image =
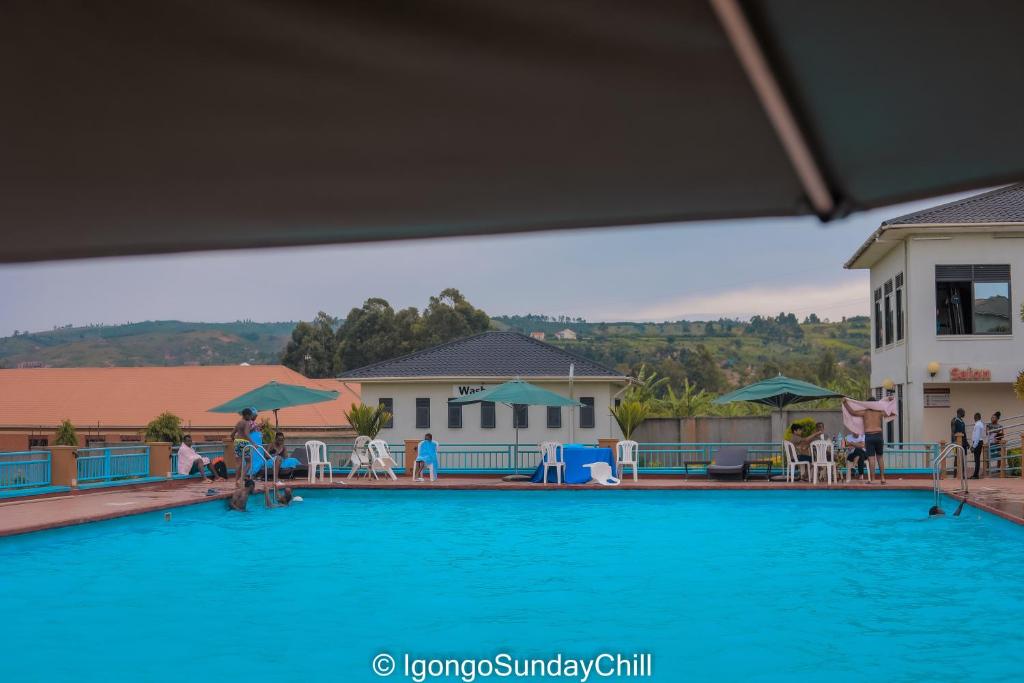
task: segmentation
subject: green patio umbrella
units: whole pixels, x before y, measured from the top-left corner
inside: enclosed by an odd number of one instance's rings
[[[278,415],[279,409],[303,405],[319,403],[334,400],[339,396],[339,392],[332,390],[319,390],[299,385],[288,384],[272,381],[209,410],[216,413],[237,413],[248,407],[252,407],[259,411],[272,410],[275,417],[275,428],[279,426]]]
[[[841,398],[842,394],[799,380],[789,378],[780,374],[776,377],[752,384],[719,397],[713,401],[716,405],[742,401],[752,402],[770,406],[781,410],[791,404],[829,398]]]
[[[569,406],[582,407],[580,402],[562,396],[556,393],[531,384],[520,379],[516,379],[485,390],[464,396],[448,399],[449,404],[465,404],[485,402],[501,403],[510,406],[514,411],[519,406],[531,405],[552,406]],[[516,436],[515,453],[518,463],[519,429],[517,422],[515,429]]]

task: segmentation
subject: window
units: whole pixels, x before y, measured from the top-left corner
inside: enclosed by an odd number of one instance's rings
[[[47,448],[49,444],[48,443],[48,437],[28,437],[28,449],[32,450],[40,448]]]
[[[998,335],[1011,334],[1010,265],[936,265],[936,330],[938,335]]]
[[[517,404],[513,406],[513,428],[528,428],[528,405]]]
[[[893,318],[893,280],[888,280],[884,286],[884,321],[885,341],[891,345],[895,339],[894,333]]]
[[[895,303],[896,325],[896,342],[904,340],[904,273],[899,273],[895,279]]]
[[[494,429],[496,425],[495,406],[494,402],[485,401],[480,403],[481,411],[481,429]]]
[[[448,427],[451,429],[459,429],[463,426],[462,421],[463,417],[462,404],[448,404]]]
[[[561,408],[557,406],[547,406],[547,428],[561,428],[562,424],[561,412]]]
[[[874,290],[874,323],[875,349],[881,348],[883,345],[882,316],[881,305],[882,289],[878,288]]]
[[[394,427],[394,400],[391,398],[379,398],[378,405],[388,412],[390,416],[383,426],[383,428],[389,429]]]
[[[583,404],[580,410],[580,428],[594,428],[595,424],[595,401],[593,397],[582,397],[578,400]]]
[[[415,404],[416,406],[416,429],[426,429],[430,428],[430,398],[416,398]]]

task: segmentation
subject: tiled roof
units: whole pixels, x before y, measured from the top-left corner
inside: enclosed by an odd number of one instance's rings
[[[881,226],[929,224],[970,224],[1015,223],[1024,222],[1024,183],[1019,183],[887,220]]]
[[[341,379],[403,378],[424,377],[553,377],[568,376],[570,364],[575,364],[575,376],[580,377],[605,377],[626,378],[622,374],[578,355],[518,333],[505,331],[490,331],[451,342],[398,358],[377,363],[343,373]]]
[[[0,369],[0,426],[54,426],[67,417],[78,427],[97,426],[141,428],[162,411],[171,411],[193,427],[222,427],[229,430],[236,418],[229,414],[209,413],[208,409],[273,380],[320,389],[332,389],[341,392],[336,401],[284,409],[279,412],[282,428],[337,428],[348,424],[342,412],[358,399],[358,386],[345,386],[336,380],[310,380],[284,366],[189,366],[165,367]]]

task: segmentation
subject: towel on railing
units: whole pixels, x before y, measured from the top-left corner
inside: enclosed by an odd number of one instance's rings
[[[883,413],[883,425],[893,421],[897,414],[897,402],[895,397],[888,397],[877,401],[859,401],[847,398],[848,403],[858,410],[875,410]],[[862,435],[864,434],[863,418],[852,415],[844,404],[842,408],[843,422],[845,427],[852,433]]]

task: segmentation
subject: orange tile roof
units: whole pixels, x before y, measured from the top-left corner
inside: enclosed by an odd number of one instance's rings
[[[165,367],[0,369],[0,427],[23,426],[54,426],[67,417],[78,427],[142,427],[163,411],[171,411],[193,428],[216,427],[231,428],[236,418],[229,414],[210,413],[206,410],[273,380],[320,389],[332,389],[341,392],[336,401],[279,410],[282,428],[338,428],[348,425],[342,412],[359,399],[359,384],[348,383],[347,387],[337,380],[311,380],[283,366],[249,366],[187,366]]]

